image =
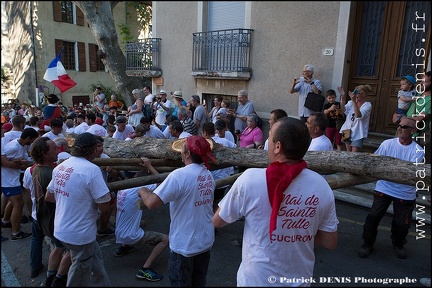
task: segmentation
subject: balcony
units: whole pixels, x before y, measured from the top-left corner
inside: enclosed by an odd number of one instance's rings
[[[147,38],[136,41],[128,41],[126,44],[126,74],[129,76],[138,76],[155,78],[162,76],[162,70],[160,66],[160,38]]]
[[[216,31],[193,33],[192,75],[196,78],[250,80],[252,71],[250,65],[251,34],[253,30],[249,29],[230,29]]]

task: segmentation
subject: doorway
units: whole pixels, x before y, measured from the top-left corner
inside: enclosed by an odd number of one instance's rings
[[[372,108],[369,131],[393,135],[396,130],[396,125],[392,123],[392,116],[397,106],[397,94],[400,87],[400,76],[412,75],[422,80],[430,56],[431,26],[430,15],[431,3],[427,1],[375,1],[371,2],[357,2],[350,71],[350,77],[348,83],[348,90],[352,91],[355,86],[368,84],[372,87],[372,91],[369,95],[367,101],[371,102]]]

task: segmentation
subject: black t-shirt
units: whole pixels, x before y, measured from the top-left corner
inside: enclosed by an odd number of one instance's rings
[[[340,108],[340,103],[338,102],[331,103],[327,102],[328,103],[324,104],[323,111],[329,109],[333,104],[337,105],[338,109],[334,111],[329,111],[328,115],[327,113],[328,123],[328,127],[332,128],[336,128],[336,120],[339,119],[344,119],[344,114],[339,110]]]

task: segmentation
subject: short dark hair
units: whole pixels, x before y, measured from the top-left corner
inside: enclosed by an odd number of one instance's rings
[[[283,117],[287,117],[288,115],[286,111],[282,109],[275,109],[270,112],[270,113],[274,115],[275,115],[276,119],[277,120],[278,120]]]
[[[35,116],[31,116],[33,117],[30,117],[29,121],[30,125],[34,126],[35,125],[38,123],[39,119],[39,118]]]
[[[314,119],[315,125],[317,125],[320,129],[321,131],[325,131],[328,126],[328,117],[322,112],[313,112],[309,115],[311,116],[315,116],[315,121]]]
[[[330,89],[328,90],[327,90],[325,95],[326,97],[330,95],[336,96],[336,94],[335,90],[331,89]]]
[[[211,122],[205,122],[202,127],[202,132],[205,132],[210,135],[215,135],[215,125]]]
[[[52,119],[50,122],[50,126],[53,127],[63,127],[63,122],[59,119]]]
[[[24,116],[20,115],[15,115],[12,119],[11,121],[13,126],[16,127],[17,127],[21,124],[25,124],[26,122],[26,118]]]
[[[30,128],[25,128],[22,133],[20,137],[21,139],[25,139],[29,137],[30,139],[34,139],[39,137],[39,133],[33,128],[28,127]]]
[[[169,124],[171,127],[171,129],[180,133],[182,133],[184,130],[184,128],[182,124],[179,120],[174,120],[169,123]]]
[[[151,118],[146,116],[143,116],[142,118],[141,116],[140,123],[145,124],[151,124]]]
[[[200,97],[197,95],[192,95],[191,97],[195,102],[200,103]]]
[[[92,112],[88,112],[85,117],[90,120],[91,120],[91,121],[93,124],[96,120],[96,114]]]
[[[299,160],[303,158],[307,151],[309,147],[311,141],[311,137],[308,129],[306,125],[300,120],[295,118],[289,117],[284,117],[277,121],[277,126],[273,134],[273,138],[268,140],[274,142],[274,143],[279,141],[281,144],[283,153],[286,158],[290,159]]]

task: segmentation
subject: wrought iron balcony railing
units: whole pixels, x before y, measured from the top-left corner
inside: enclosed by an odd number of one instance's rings
[[[126,44],[126,74],[129,76],[159,77],[163,74],[160,65],[160,38],[148,38],[135,41],[128,41]]]
[[[252,70],[250,64],[251,35],[253,30],[249,29],[231,29],[227,30],[211,31],[207,32],[193,33],[193,47],[192,70],[192,75],[201,78],[211,78],[215,77],[224,78],[241,78],[250,79]]]

